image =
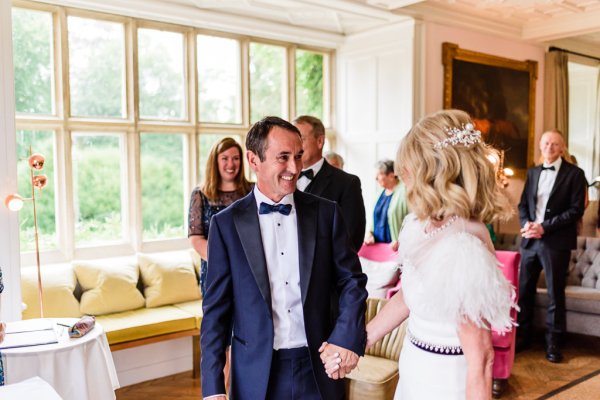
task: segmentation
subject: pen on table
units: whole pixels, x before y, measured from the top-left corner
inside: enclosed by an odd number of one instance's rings
[[[56,322],[58,323],[55,324],[65,327],[69,328],[72,326],[70,325]]]

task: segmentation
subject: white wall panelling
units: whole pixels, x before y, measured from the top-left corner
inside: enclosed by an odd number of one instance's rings
[[[12,57],[11,10],[11,0],[0,0],[0,228],[0,269],[2,269],[5,289],[0,300],[0,320],[9,321],[21,319],[21,309],[19,243],[18,215],[4,207],[4,198],[17,190],[17,170],[15,124],[15,106]]]
[[[393,158],[399,142],[412,124],[413,116],[414,27],[414,21],[406,21],[365,33],[348,36],[344,44],[337,51],[338,69],[338,83],[337,94],[338,98],[337,121],[338,150],[346,160],[346,170],[359,176],[361,180],[368,216],[372,211],[377,186],[374,179],[374,163],[381,158]]]

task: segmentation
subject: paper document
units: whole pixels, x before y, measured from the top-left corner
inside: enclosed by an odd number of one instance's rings
[[[21,347],[25,347],[48,344],[58,343],[57,336],[54,328],[54,324],[51,320],[43,319],[35,319],[31,320],[26,320],[7,323],[5,339],[0,345],[0,349],[7,349]]]
[[[27,320],[17,321],[6,323],[6,333],[9,334],[11,333],[26,332],[45,330],[52,330],[54,325],[53,321],[49,319],[31,319]]]

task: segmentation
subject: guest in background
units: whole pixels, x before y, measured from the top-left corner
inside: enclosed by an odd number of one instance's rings
[[[333,167],[324,159],[322,154],[325,141],[325,129],[320,119],[310,116],[304,115],[296,118],[293,123],[301,133],[303,150],[302,163],[302,170],[297,181],[297,189],[333,201],[337,202],[341,209],[344,221],[348,231],[353,250],[358,251],[363,241],[366,223],[365,211],[360,179],[356,176],[345,172],[340,169]]]
[[[377,170],[376,179],[378,183],[382,188],[373,212],[373,218],[369,225],[369,229],[363,242],[368,245],[376,243],[389,243],[395,252],[398,248],[398,237],[403,220],[409,212],[406,197],[406,187],[394,173],[394,161],[385,159],[377,162],[376,167]]]
[[[210,221],[213,215],[224,209],[235,201],[245,196],[251,189],[251,183],[246,179],[244,171],[242,148],[234,139],[227,137],[216,143],[210,151],[205,170],[206,177],[202,188],[197,187],[192,191],[188,217],[188,236],[192,246],[201,257],[200,280],[201,293],[204,297],[206,290],[207,259],[207,244]]]
[[[325,160],[331,165],[339,169],[343,170],[344,164],[344,160],[341,155],[337,153],[332,151],[327,151],[324,155]]]
[[[549,300],[546,321],[546,358],[551,362],[561,362],[560,342],[566,330],[565,291],[567,272],[572,248],[576,249],[577,229],[577,222],[582,216],[584,211],[587,182],[581,169],[563,159],[565,144],[561,132],[556,129],[543,133],[540,142],[540,149],[544,160],[542,164],[528,170],[524,188],[518,208],[522,230],[519,300],[520,312],[518,316],[517,343],[517,351],[523,350],[531,346],[532,330],[537,282],[541,271],[544,270]]]

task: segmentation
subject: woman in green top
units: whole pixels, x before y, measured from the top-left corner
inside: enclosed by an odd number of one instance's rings
[[[389,243],[393,250],[398,250],[398,235],[404,218],[409,212],[406,197],[406,189],[404,185],[394,173],[394,161],[385,159],[376,163],[377,174],[376,179],[378,183],[382,188],[375,206],[372,219],[369,224],[369,228],[365,238],[365,244],[369,245],[375,243]]]

